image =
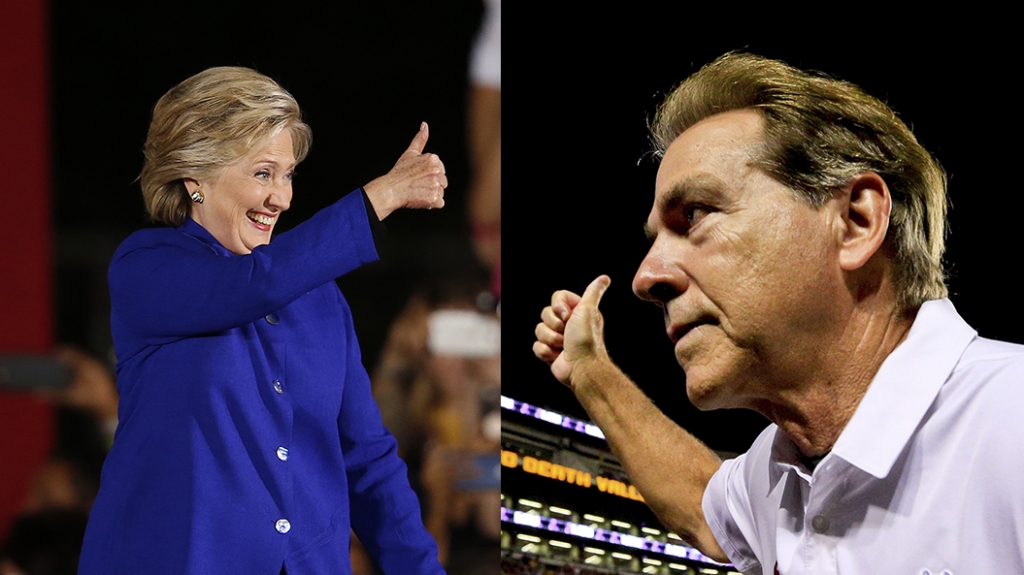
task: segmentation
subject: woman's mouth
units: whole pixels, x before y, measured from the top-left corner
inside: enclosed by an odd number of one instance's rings
[[[270,232],[276,220],[277,217],[254,211],[249,211],[246,215],[252,224],[258,229],[265,232]]]

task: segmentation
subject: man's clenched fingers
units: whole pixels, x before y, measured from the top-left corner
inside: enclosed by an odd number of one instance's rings
[[[536,325],[535,334],[538,342],[540,342],[552,348],[562,349],[564,346],[564,337],[562,333],[553,329],[544,323],[540,323]]]
[[[564,334],[565,322],[558,317],[552,306],[547,306],[542,310],[541,317],[543,324],[556,331]]]
[[[581,300],[580,296],[572,292],[565,290],[558,290],[552,296],[552,307],[557,317],[567,322],[572,310]]]
[[[555,350],[543,343],[536,341],[533,345],[533,349],[535,356],[549,364],[553,363],[557,359],[561,352],[561,350]]]

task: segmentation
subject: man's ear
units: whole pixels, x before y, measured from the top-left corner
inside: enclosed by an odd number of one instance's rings
[[[840,265],[843,270],[850,271],[858,269],[865,265],[873,255],[881,249],[888,229],[892,202],[890,192],[884,180],[875,172],[867,172],[856,175],[843,191],[841,202],[843,220],[845,225],[840,248]]]

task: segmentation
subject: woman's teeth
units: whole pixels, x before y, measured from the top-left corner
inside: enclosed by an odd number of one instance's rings
[[[265,225],[270,225],[274,223],[275,218],[256,213],[251,212],[247,214],[250,219],[260,224]]]

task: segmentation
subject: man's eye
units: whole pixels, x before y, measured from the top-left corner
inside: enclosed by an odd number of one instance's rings
[[[685,208],[684,213],[686,219],[689,227],[692,227],[696,225],[706,216],[712,211],[705,206],[699,205],[693,205]]]
[[[675,206],[671,209],[667,210],[663,213],[664,223],[666,227],[683,236],[688,236],[694,227],[698,225],[707,216],[716,211],[715,209],[703,204],[687,204]]]

